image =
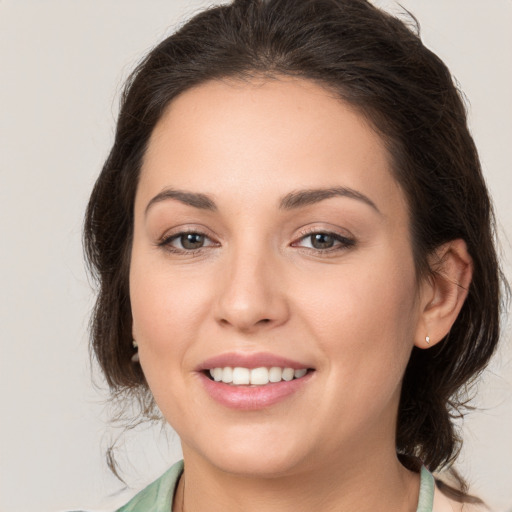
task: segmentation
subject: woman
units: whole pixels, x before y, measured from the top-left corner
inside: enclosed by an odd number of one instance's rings
[[[406,25],[362,0],[240,0],[204,11],[152,51],[134,72],[124,93],[114,146],[91,195],[84,233],[87,255],[101,285],[93,323],[93,348],[114,395],[128,390],[142,400],[149,416],[155,403],[181,438],[184,459],[120,510],[192,512],[203,510],[344,510],[421,511],[466,510],[477,501],[465,492],[434,481],[430,472],[451,465],[460,446],[451,418],[463,398],[459,391],[485,367],[497,344],[499,332],[499,269],[493,243],[492,211],[461,99],[445,66]]]

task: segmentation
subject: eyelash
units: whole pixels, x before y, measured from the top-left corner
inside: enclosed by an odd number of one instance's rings
[[[338,252],[346,250],[355,245],[356,241],[352,238],[348,238],[337,233],[325,230],[312,229],[301,233],[300,237],[296,241],[292,242],[291,246],[296,247],[322,255],[326,255],[334,252]],[[209,247],[215,247],[220,245],[216,242],[213,242],[207,234],[198,230],[192,230],[188,231],[182,231],[163,238],[157,245],[163,248],[167,251],[176,254],[182,254],[190,256],[197,255],[205,249]],[[175,247],[171,245],[173,241],[178,240],[187,235],[197,235],[203,237],[213,243],[208,245],[204,245],[195,249],[188,249]],[[301,247],[298,243],[315,235],[322,235],[332,237],[336,245],[325,249],[320,249],[313,247]]]
[[[167,251],[174,254],[181,254],[189,256],[193,256],[197,255],[205,249],[205,248],[219,245],[218,243],[214,242],[208,245],[200,247],[196,249],[188,249],[175,247],[171,245],[173,241],[178,240],[183,237],[187,235],[197,235],[211,241],[211,238],[205,233],[199,230],[191,230],[187,231],[181,231],[177,233],[164,237],[157,245],[163,248]]]
[[[296,247],[300,247],[304,250],[313,252],[320,255],[328,255],[335,252],[341,252],[355,246],[356,242],[353,238],[350,238],[331,231],[318,229],[310,229],[301,233],[301,237],[290,245]],[[312,247],[302,247],[297,245],[298,243],[314,236],[315,235],[322,235],[332,237],[336,245],[332,247],[324,249],[320,249]]]

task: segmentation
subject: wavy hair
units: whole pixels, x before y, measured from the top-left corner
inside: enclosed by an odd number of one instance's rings
[[[474,265],[473,279],[460,314],[445,340],[428,350],[414,348],[404,375],[396,436],[396,449],[407,465],[418,458],[433,471],[452,464],[461,445],[452,417],[462,413],[468,386],[488,363],[499,339],[500,282],[501,276],[496,254],[493,213],[474,142],[468,129],[464,101],[446,65],[420,40],[418,24],[411,15],[406,23],[363,0],[239,0],[202,11],[152,50],[129,77],[123,93],[114,144],[92,192],[85,219],[84,244],[88,264],[100,287],[91,325],[92,348],[114,396],[125,393],[140,398],[144,411],[152,411],[152,400],[140,366],[132,363],[131,314],[128,281],[133,224],[133,207],[142,159],[152,132],[168,104],[183,91],[214,79],[291,76],[317,82],[361,113],[381,136],[391,154],[393,174],[407,196],[414,253],[418,277],[436,271],[428,267],[427,258],[443,243],[460,238],[465,241]],[[463,491],[455,493],[460,500],[470,500]]]

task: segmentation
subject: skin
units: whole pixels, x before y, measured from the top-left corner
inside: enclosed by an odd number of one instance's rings
[[[186,469],[177,492],[174,510],[181,510],[183,491],[187,512],[200,510],[345,511],[416,511],[419,477],[402,467],[396,457],[394,439],[401,380],[414,343],[426,349],[425,336],[429,334],[431,347],[448,332],[466,295],[450,282],[469,284],[472,268],[463,243],[457,240],[440,249],[449,279],[418,279],[412,254],[406,198],[391,173],[390,158],[379,135],[356,112],[313,82],[283,78],[278,80],[214,81],[187,91],[172,102],[153,132],[144,160],[136,198],[130,285],[134,339],[138,341],[140,361],[153,395],[164,416],[181,437]],[[303,362],[316,371],[299,392],[272,406],[254,411],[233,410],[216,402],[203,390],[197,368],[205,359],[228,352],[255,353],[264,351]],[[291,209],[279,208],[282,198],[298,190],[343,187],[367,198],[336,196]],[[205,194],[215,203],[215,210],[195,207],[175,198],[153,199],[169,189]],[[194,251],[185,249],[179,236],[184,230],[205,234],[204,246]],[[312,247],[311,233],[334,233],[338,238],[329,250]]]

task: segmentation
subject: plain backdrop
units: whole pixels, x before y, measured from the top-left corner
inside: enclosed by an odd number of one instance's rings
[[[110,510],[159,474],[180,456],[178,439],[171,432],[161,436],[159,428],[140,429],[125,436],[119,457],[128,486],[120,495],[123,485],[109,473],[104,460],[104,450],[117,431],[108,427],[105,390],[98,377],[94,388],[88,353],[87,325],[94,294],[84,270],[81,245],[82,218],[89,192],[112,142],[121,83],[144,53],[199,9],[212,2],[173,0],[0,0],[0,284],[1,288],[0,329],[0,512],[54,511],[75,509]],[[512,30],[512,2],[508,0],[401,0],[401,4],[419,17],[425,42],[446,61],[469,99],[470,121],[496,207],[505,269],[511,278],[512,192]],[[465,448],[458,464],[475,491],[498,511],[512,510],[511,462],[512,456],[512,360],[509,328],[504,334],[502,349],[483,378],[477,402],[481,410],[470,415],[464,422]],[[396,12],[401,10],[392,0],[377,2]]]

